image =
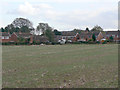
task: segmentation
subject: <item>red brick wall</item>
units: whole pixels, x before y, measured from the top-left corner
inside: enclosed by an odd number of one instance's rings
[[[15,33],[13,33],[10,38],[10,42],[11,41],[17,42],[17,37]]]
[[[10,39],[2,39],[3,44],[5,42],[10,42]]]
[[[30,39],[30,43],[33,43],[33,36],[31,36]]]

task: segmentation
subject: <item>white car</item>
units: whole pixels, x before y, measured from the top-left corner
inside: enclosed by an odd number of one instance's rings
[[[66,42],[66,40],[64,39],[62,39],[57,41],[61,44],[65,44]]]
[[[68,40],[69,43],[72,43],[72,40]]]

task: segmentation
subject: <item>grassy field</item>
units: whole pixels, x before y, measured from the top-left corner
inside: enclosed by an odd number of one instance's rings
[[[85,88],[105,88],[118,87],[118,45],[111,45],[57,45],[53,46],[49,45],[45,46],[3,46],[3,88],[32,88]]]

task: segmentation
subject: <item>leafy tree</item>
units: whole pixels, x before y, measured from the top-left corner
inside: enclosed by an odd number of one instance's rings
[[[26,40],[24,38],[20,37],[18,39],[18,43],[25,43]]]
[[[71,32],[79,33],[79,34],[84,30],[76,29],[75,29]]]
[[[92,32],[97,31],[103,31],[103,30],[100,26],[96,25],[96,27],[95,25],[91,31],[94,31]]]
[[[90,31],[88,27],[87,26],[86,31],[90,32],[88,31]]]
[[[50,42],[54,42],[54,34],[52,30],[48,29],[45,31],[45,36],[48,38]]]
[[[0,30],[0,32],[5,32],[4,28],[2,27]]]
[[[96,37],[94,33],[92,36],[93,41],[95,42],[96,41]]]
[[[24,32],[30,32],[30,29],[26,26],[24,26],[20,28],[19,31]]]
[[[44,35],[48,38],[50,42],[53,42],[54,40],[54,32],[52,30],[54,29],[51,27],[46,23],[39,23],[39,24],[36,29],[37,32],[41,32],[42,34],[40,35],[43,35],[44,37]]]
[[[16,18],[13,22],[5,27],[4,32],[10,32],[10,33],[22,31],[20,32],[31,32],[31,30],[35,30],[34,29],[31,22],[27,19],[21,18]]]
[[[54,30],[46,23],[39,23],[39,24],[36,29],[37,32],[42,32],[40,33],[45,34],[46,30]]]
[[[112,35],[109,37],[110,42],[111,41],[115,40],[114,39]]]
[[[54,32],[55,35],[61,35],[61,31],[60,33],[59,31],[55,29]]]
[[[33,25],[32,22],[27,19],[23,18],[16,18],[12,23],[12,24],[16,29],[16,27],[21,28],[24,26],[28,27],[29,29],[33,29]]]

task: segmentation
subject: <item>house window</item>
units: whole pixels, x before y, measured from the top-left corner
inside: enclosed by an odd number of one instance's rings
[[[7,37],[6,35],[5,39],[9,39],[8,35]]]
[[[117,34],[117,39],[119,37]]]
[[[115,37],[115,35],[111,35],[114,37]]]
[[[3,35],[2,38],[3,39],[4,39]]]

